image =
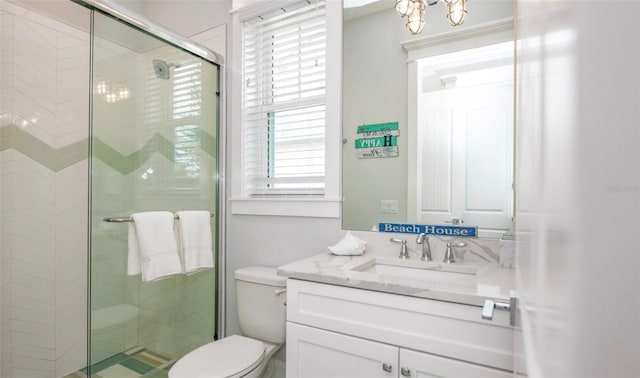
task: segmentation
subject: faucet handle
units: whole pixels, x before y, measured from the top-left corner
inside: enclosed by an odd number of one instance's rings
[[[446,249],[443,261],[445,263],[455,263],[455,259],[453,251],[453,242],[447,242],[446,247]]]
[[[400,253],[399,258],[403,259],[407,259],[409,258],[408,249],[406,243],[408,242],[404,239],[392,238],[389,240],[396,243],[401,243],[401,249]]]
[[[449,241],[451,242],[447,242],[447,247],[464,247],[468,244],[462,241],[456,241],[458,242]]]

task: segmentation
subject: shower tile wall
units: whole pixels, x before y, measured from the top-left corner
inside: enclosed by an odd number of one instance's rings
[[[0,163],[1,184],[0,321],[0,375],[4,377],[57,377],[86,366],[86,309],[87,223],[87,165],[89,54],[89,36],[87,32],[44,17],[5,0],[0,0]]]

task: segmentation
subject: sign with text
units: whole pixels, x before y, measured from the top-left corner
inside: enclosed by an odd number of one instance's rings
[[[378,228],[378,232],[404,233],[417,234],[424,233],[428,235],[459,237],[470,237],[477,238],[477,227],[459,226],[424,225],[416,224],[379,223]]]
[[[355,144],[355,149],[373,148],[380,147],[397,146],[397,136],[383,136],[385,137],[372,138],[356,139]]]
[[[370,137],[393,136],[399,136],[399,126],[398,122],[388,122],[390,123],[373,124],[365,125],[361,125],[357,127],[357,133],[359,137],[364,137],[368,138]]]
[[[378,158],[395,157],[399,156],[397,142],[397,138],[399,134],[398,122],[389,122],[391,123],[371,124],[358,126],[357,131],[358,137],[355,141],[356,154],[358,159],[373,158]]]

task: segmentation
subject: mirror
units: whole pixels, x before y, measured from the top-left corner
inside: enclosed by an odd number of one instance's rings
[[[455,224],[457,218],[464,226],[478,226],[480,236],[498,236],[511,228],[513,208],[513,58],[513,3],[498,0],[468,3],[468,15],[463,25],[451,28],[446,17],[446,8],[442,3],[426,8],[426,26],[421,34],[412,37],[406,29],[406,21],[395,12],[393,0],[382,0],[352,8],[353,0],[344,0],[343,49],[343,229],[372,231],[379,222],[433,224]],[[397,130],[366,134],[381,124],[393,130],[397,122]],[[394,148],[369,148],[385,144]]]

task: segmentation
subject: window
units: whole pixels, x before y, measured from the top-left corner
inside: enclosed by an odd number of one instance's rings
[[[244,190],[249,196],[256,197],[272,196],[323,195],[325,187],[326,61],[326,10],[324,1],[305,1],[288,7],[280,8],[276,12],[247,20],[243,24],[242,79],[243,164]]]

